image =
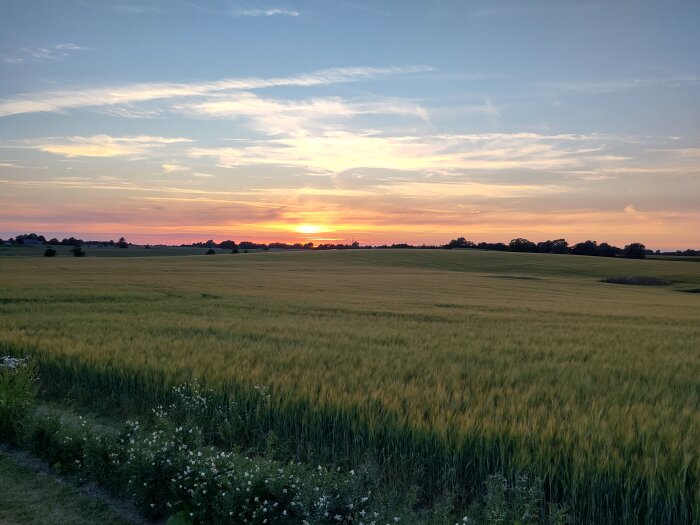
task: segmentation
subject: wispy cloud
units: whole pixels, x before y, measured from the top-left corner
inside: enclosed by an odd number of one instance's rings
[[[312,136],[291,136],[243,143],[237,147],[207,148],[196,147],[188,149],[188,155],[194,158],[213,157],[221,167],[235,167],[249,165],[275,165],[297,167],[323,173],[338,173],[353,169],[366,168],[420,172],[491,171],[510,170],[563,170],[603,163],[610,164],[625,158],[603,153],[600,147],[578,147],[579,142],[590,141],[589,137],[570,135],[542,135],[531,133],[415,136],[385,136],[372,132],[334,131]]]
[[[427,111],[419,105],[405,100],[390,98],[375,98],[367,100],[348,101],[338,97],[315,98],[300,100],[284,100],[264,98],[249,92],[244,92],[227,95],[210,97],[205,101],[173,106],[174,110],[200,118],[241,118],[250,120],[255,128],[269,134],[274,134],[326,129],[333,124],[363,115],[399,115],[426,120],[429,117]]]
[[[586,81],[545,82],[539,83],[542,87],[551,92],[560,93],[601,94],[642,89],[677,87],[700,84],[700,75],[692,74],[678,75],[666,77],[646,78],[635,78],[594,82]]]
[[[166,163],[161,165],[162,168],[164,173],[168,174],[176,172],[189,171],[188,167],[176,164],[168,163]]]
[[[299,11],[285,8],[276,7],[253,9],[249,9],[238,7],[228,11],[228,15],[235,17],[263,17],[278,16],[297,17],[301,14]]]
[[[154,5],[132,4],[111,4],[109,7],[113,10],[120,13],[133,14],[137,15],[153,13],[161,13],[162,9],[159,7]]]
[[[192,142],[189,138],[169,138],[143,135],[139,136],[115,137],[109,135],[101,134],[102,135],[86,136],[52,137],[29,141],[25,141],[26,147],[61,156],[68,157],[140,157],[146,155],[151,155],[169,145]]]
[[[326,69],[292,76],[263,78],[259,77],[233,78],[210,82],[194,83],[146,83],[86,89],[44,92],[24,95],[8,99],[0,100],[0,116],[40,112],[55,112],[74,108],[114,106],[156,100],[204,96],[218,93],[261,89],[270,87],[291,86],[307,87],[370,80],[386,76],[432,71],[429,66],[407,66],[405,67],[353,67]]]
[[[77,45],[73,43],[60,43],[45,47],[19,47],[12,52],[0,53],[0,61],[10,64],[17,63],[21,63],[27,61],[33,61],[44,62],[61,60],[66,57],[72,52],[88,50],[89,48]]]

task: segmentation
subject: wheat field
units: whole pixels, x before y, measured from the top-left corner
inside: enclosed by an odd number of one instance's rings
[[[417,489],[420,501],[435,501],[449,492],[468,501],[488,474],[530,472],[545,479],[549,499],[570,502],[580,523],[698,523],[700,501],[700,294],[700,265],[693,261],[627,260],[568,256],[448,250],[356,250],[171,257],[0,257],[0,353],[35,355],[43,374],[46,396],[67,397],[108,412],[161,398],[171,385],[197,376],[227,398],[255,401],[254,386],[269,388],[272,401],[249,426],[220,434],[230,446],[248,446],[271,431],[295,459],[349,465],[370,461],[377,465],[386,484]],[[613,276],[649,276],[670,282],[665,286],[626,286],[600,282]]]

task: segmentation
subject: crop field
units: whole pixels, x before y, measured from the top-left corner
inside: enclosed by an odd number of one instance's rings
[[[698,523],[700,502],[700,295],[689,292],[700,288],[700,265],[690,261],[604,259],[587,257],[452,250],[351,250],[347,251],[199,255],[172,257],[0,257],[0,354],[32,354],[39,364],[47,396],[67,397],[105,412],[137,410],[140,403],[161,399],[171,385],[197,376],[224,397],[254,403],[260,386],[270,393],[269,406],[248,427],[220,433],[219,439],[232,446],[249,447],[262,436],[274,435],[289,458],[349,466],[376,463],[386,485],[416,491],[418,502],[436,502],[448,492],[467,499],[479,490],[486,475],[498,472],[510,477],[526,471],[544,479],[548,498],[571,503],[579,523]],[[606,277],[649,276],[668,283],[657,287],[601,283]],[[216,432],[220,422],[211,420],[207,426]]]

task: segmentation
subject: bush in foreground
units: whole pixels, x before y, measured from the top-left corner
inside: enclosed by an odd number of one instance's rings
[[[0,357],[0,441],[14,442],[21,431],[26,417],[33,409],[36,392],[36,370],[28,358],[5,357]]]

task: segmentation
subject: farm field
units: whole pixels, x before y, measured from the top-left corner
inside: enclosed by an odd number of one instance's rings
[[[355,250],[172,257],[0,257],[0,354],[32,354],[38,361],[48,397],[66,396],[104,412],[137,410],[140,403],[159,399],[170,386],[197,376],[224,396],[255,401],[256,386],[270,390],[269,408],[256,419],[256,428],[241,429],[227,437],[231,445],[247,446],[271,431],[287,448],[288,457],[352,467],[370,459],[379,465],[386,484],[418,487],[420,501],[435,501],[450,491],[468,496],[479,491],[483,478],[498,471],[510,476],[526,471],[544,479],[549,498],[570,502],[580,523],[698,523],[700,502],[700,294],[686,292],[700,288],[700,266],[688,261],[634,260],[455,250]],[[670,282],[664,286],[630,286],[602,283],[601,278],[642,275]]]

